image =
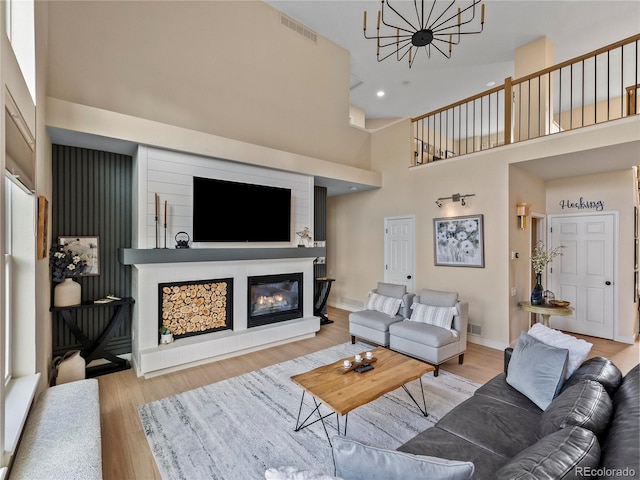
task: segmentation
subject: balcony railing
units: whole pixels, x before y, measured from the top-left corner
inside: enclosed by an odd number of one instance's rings
[[[639,34],[584,55],[515,80],[510,77],[501,85],[468,98],[412,119],[414,149],[413,166],[493,148],[574,129],[615,120],[640,113],[638,94],[640,87]]]

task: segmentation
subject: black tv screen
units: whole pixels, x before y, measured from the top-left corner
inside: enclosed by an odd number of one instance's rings
[[[193,177],[193,242],[291,242],[291,189],[197,177]]]

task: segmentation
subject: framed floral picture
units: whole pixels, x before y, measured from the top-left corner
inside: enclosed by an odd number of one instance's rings
[[[483,224],[483,214],[444,218],[434,218],[434,262],[436,266],[455,266],[484,268],[484,247]]]
[[[68,250],[77,255],[86,262],[86,267],[84,271],[80,276],[92,276],[99,275],[99,258],[98,237],[81,236],[69,237],[60,236],[58,239],[58,243]]]

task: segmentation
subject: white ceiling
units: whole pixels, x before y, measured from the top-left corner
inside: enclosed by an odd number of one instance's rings
[[[429,60],[421,50],[410,70],[406,59],[400,62],[393,57],[379,63],[376,60],[376,41],[363,38],[363,11],[368,10],[368,34],[375,33],[375,19],[380,6],[380,0],[265,0],[268,4],[310,29],[340,45],[351,53],[351,87],[351,104],[364,109],[367,119],[417,116],[488,89],[487,83],[492,81],[501,84],[507,76],[514,77],[513,62],[514,50],[542,36],[547,36],[554,47],[554,63],[562,62],[631,36],[640,32],[640,1],[592,0],[573,0],[569,1],[485,0],[486,8],[484,31],[477,35],[464,36],[448,60],[435,51]],[[415,18],[414,0],[390,0],[391,4],[410,18]],[[437,0],[436,7],[444,9],[452,0]],[[375,96],[378,89],[387,92],[382,99]],[[428,9],[432,0],[425,0]]]

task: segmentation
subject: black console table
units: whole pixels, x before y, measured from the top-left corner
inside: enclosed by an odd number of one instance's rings
[[[323,311],[326,305],[328,299],[332,284],[336,280],[331,278],[321,277],[319,278],[315,278],[316,285],[316,289],[314,301],[314,315],[321,317],[321,325],[333,323],[324,313]]]
[[[109,361],[109,363],[92,367],[86,369],[86,376],[91,377],[123,370],[130,369],[130,364],[128,360],[120,358],[104,350],[125,319],[131,315],[131,305],[136,302],[133,298],[129,297],[118,300],[114,300],[107,303],[96,303],[92,301],[84,302],[78,305],[50,308],[50,312],[59,312],[68,328],[82,345],[81,354],[87,365],[93,360],[103,358]],[[97,338],[92,341],[84,334],[75,321],[73,313],[83,309],[96,308],[107,308],[114,307],[113,313],[109,322]]]

